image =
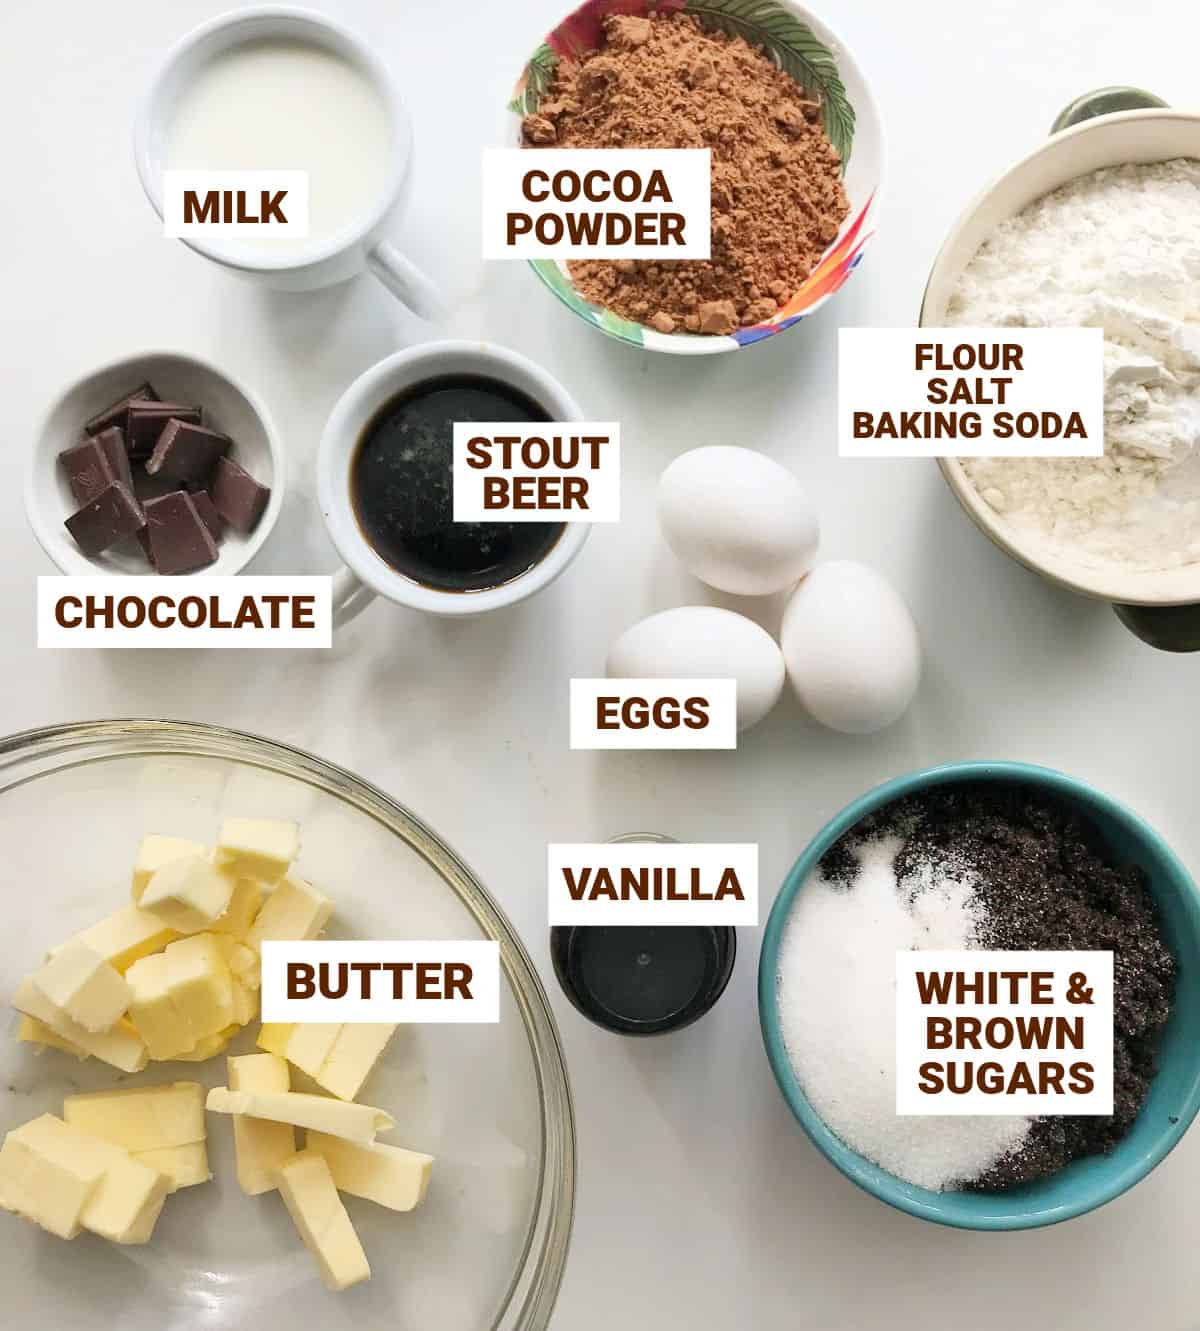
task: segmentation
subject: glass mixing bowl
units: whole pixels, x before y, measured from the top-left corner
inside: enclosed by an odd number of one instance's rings
[[[374,1271],[371,1281],[342,1294],[327,1293],[277,1194],[245,1197],[236,1184],[230,1123],[208,1115],[211,1182],[170,1196],[150,1245],[123,1248],[86,1233],[68,1243],[0,1211],[0,1278],[9,1326],[77,1331],[116,1324],[128,1331],[260,1328],[437,1328],[447,1331],[545,1331],[565,1264],[573,1208],[575,1156],[573,1111],[562,1052],[545,994],[517,934],[475,876],[431,830],[380,790],[311,755],[263,738],[205,725],[132,720],[72,724],[18,734],[0,742],[0,843],[7,868],[7,920],[0,928],[0,990],[7,996],[53,945],[128,902],[130,865],[139,837],[152,830],[210,841],[227,813],[291,818],[302,826],[301,872],[337,903],[328,937],[488,938],[499,942],[503,974],[500,1024],[401,1026],[361,1097],[393,1114],[398,1126],[386,1139],[437,1156],[428,1197],[413,1214],[397,1214],[356,1198],[345,1199]],[[0,1044],[0,1134],[43,1112],[61,1113],[64,1093],[178,1080],[225,1083],[225,1062],[155,1064],[132,1078],[100,1063],[17,1042],[15,1013]],[[256,1021],[229,1048],[234,1054],[253,1050]]]

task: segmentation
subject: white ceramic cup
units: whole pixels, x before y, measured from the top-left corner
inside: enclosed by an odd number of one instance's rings
[[[379,181],[373,208],[337,234],[313,246],[274,255],[252,247],[240,248],[233,237],[222,238],[219,247],[191,238],[182,243],[224,267],[278,289],[308,290],[339,283],[367,269],[411,309],[426,318],[436,315],[440,303],[435,288],[418,268],[382,238],[407,200],[412,153],[411,123],[394,83],[381,61],[361,39],[342,25],[312,10],[265,4],[218,16],[193,30],[171,48],[141,102],[134,124],[135,163],[144,189],[160,218],[163,213],[163,175],[169,127],[177,98],[201,68],[218,55],[248,42],[274,38],[305,42],[331,51],[365,74],[389,109],[393,132],[391,159],[387,175]]]
[[[335,626],[349,620],[377,595],[404,606],[443,616],[473,615],[520,602],[554,581],[581,551],[591,528],[587,523],[567,523],[548,553],[528,571],[498,586],[476,591],[450,591],[426,586],[397,571],[376,552],[360,529],[351,498],[351,469],[359,441],[376,414],[398,394],[425,381],[449,375],[477,375],[498,380],[539,403],[554,422],[583,420],[579,405],[553,377],[519,353],[478,341],[442,341],[414,347],[383,359],[355,380],[333,408],[319,445],[317,480],[320,507],[331,537],[345,565],[334,577],[333,612]]]

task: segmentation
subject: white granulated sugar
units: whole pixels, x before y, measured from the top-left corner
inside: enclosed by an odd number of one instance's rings
[[[1082,177],[1049,194],[997,228],[964,270],[948,307],[946,324],[1009,327],[1088,326],[1103,328],[1105,343],[1105,456],[1093,459],[962,459],[966,473],[985,501],[1003,516],[1021,545],[1090,566],[1152,571],[1200,561],[1200,160],[1183,159],[1106,169]]]
[[[813,874],[798,893],[780,945],[778,988],[782,1036],[797,1077],[814,1110],[847,1145],[905,1181],[934,1190],[944,1190],[976,1178],[1023,1143],[1033,1120],[1018,1116],[898,1116],[895,1112],[895,955],[898,950],[963,949],[978,946],[979,911],[972,882],[925,865],[898,889],[893,862],[904,841],[901,837],[883,837],[854,849],[861,869],[849,886]]]

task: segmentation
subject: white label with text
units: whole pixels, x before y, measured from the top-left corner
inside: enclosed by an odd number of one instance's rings
[[[693,679],[643,678],[577,678],[570,680],[570,746],[572,750],[665,749],[729,750],[737,747],[736,680],[731,678]]]
[[[1113,1113],[1113,953],[1105,951],[930,951],[896,952],[896,1113],[902,1115],[1107,1115]]]
[[[548,908],[549,926],[692,925],[756,926],[758,922],[758,845],[750,843],[712,843],[603,842],[547,845]]]
[[[618,422],[455,422],[453,428],[453,517],[456,522],[504,521],[509,522],[617,522],[620,517],[620,443]]]
[[[111,575],[46,576],[37,577],[37,646],[51,648],[329,648],[331,644],[331,579],[327,576],[260,576],[206,575],[181,579]]]
[[[164,235],[170,238],[210,239],[215,235],[268,239],[275,237],[291,240],[306,238],[309,233],[309,174],[302,170],[208,170],[174,169],[163,172],[163,209]]]
[[[614,258],[710,259],[710,149],[555,149],[487,148],[482,155],[482,257],[486,259],[549,259]]]
[[[1104,339],[1100,328],[963,328],[844,328],[839,331],[838,409],[839,454],[845,458],[1034,457],[1101,457],[1104,450]]]
[[[377,940],[265,941],[262,946],[261,1020],[268,1023],[382,1023],[478,1024],[499,1022],[500,975],[498,942],[486,940],[438,940]]]

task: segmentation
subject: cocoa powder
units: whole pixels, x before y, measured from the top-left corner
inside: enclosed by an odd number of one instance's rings
[[[523,122],[523,143],[529,147],[592,148],[710,148],[712,156],[711,260],[580,260],[568,264],[576,286],[584,298],[665,333],[681,330],[722,335],[771,317],[803,283],[837,233],[850,208],[840,175],[840,157],[820,125],[820,106],[760,49],[740,38],[706,30],[691,16],[675,13],[645,17],[612,14],[604,20],[605,44],[576,61],[561,60],[546,98]]]

